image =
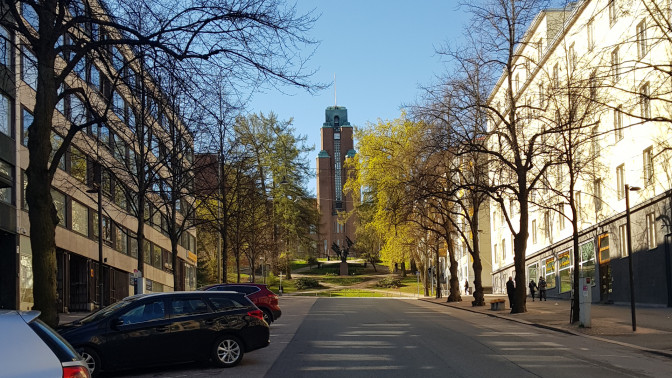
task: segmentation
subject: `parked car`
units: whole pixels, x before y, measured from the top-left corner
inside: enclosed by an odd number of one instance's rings
[[[81,356],[77,354],[74,348],[57,333],[39,319],[40,311],[30,311],[0,310],[0,334],[2,338],[0,345],[0,376],[15,377],[41,377],[85,378],[90,377],[89,371]]]
[[[278,296],[270,290],[268,288],[266,284],[250,283],[233,283],[215,284],[202,287],[198,290],[213,291],[232,291],[244,293],[249,297],[256,306],[264,312],[264,319],[269,324],[278,319],[282,313],[278,303]]]
[[[93,375],[101,371],[114,370],[143,366],[212,360],[217,365],[223,367],[233,367],[242,360],[244,353],[268,346],[270,341],[268,324],[263,319],[263,313],[244,294],[232,292],[210,292],[195,291],[142,294],[128,297],[80,320],[58,328],[62,336],[72,344],[86,360]]]

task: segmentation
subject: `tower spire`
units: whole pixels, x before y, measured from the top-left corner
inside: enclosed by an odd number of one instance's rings
[[[337,104],[337,100],[336,83],[336,75],[334,72],[334,105],[336,108]]]

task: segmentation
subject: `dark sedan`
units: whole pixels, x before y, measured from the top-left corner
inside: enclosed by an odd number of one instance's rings
[[[87,361],[89,368],[94,374],[104,370],[113,370],[142,366],[211,360],[221,367],[233,367],[241,361],[243,354],[269,345],[269,327],[263,319],[263,313],[243,294],[231,292],[204,292],[200,291],[144,294],[128,297],[80,320],[58,328],[62,336],[73,345]]]

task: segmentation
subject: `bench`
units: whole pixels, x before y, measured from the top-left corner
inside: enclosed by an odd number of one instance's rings
[[[490,301],[491,309],[491,310],[496,311],[505,310],[505,308],[506,300],[502,299],[495,299]]]

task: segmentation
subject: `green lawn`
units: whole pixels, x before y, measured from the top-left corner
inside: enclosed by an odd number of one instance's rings
[[[410,274],[405,277],[397,276],[401,280],[402,286],[399,288],[383,288],[371,287],[380,290],[394,292],[400,292],[410,294],[418,294],[418,288],[417,279],[415,275]],[[420,282],[420,293],[421,295],[425,292],[422,286],[422,282]]]

